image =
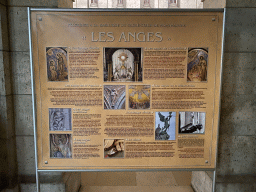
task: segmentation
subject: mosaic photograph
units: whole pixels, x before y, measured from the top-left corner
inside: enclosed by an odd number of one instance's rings
[[[47,67],[47,71],[48,81],[68,81],[68,72],[67,53],[67,48],[63,47],[46,47],[46,51]]]
[[[150,85],[130,85],[129,88],[129,109],[150,109]]]
[[[208,57],[208,48],[189,48],[188,53],[187,75],[187,81],[190,82],[206,82],[207,80],[207,75]]]

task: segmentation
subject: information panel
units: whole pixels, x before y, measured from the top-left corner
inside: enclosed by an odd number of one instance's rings
[[[223,12],[211,12],[131,11],[122,12],[98,11],[45,11],[33,10],[31,14],[31,32],[33,63],[34,89],[36,113],[36,120],[38,169],[179,169],[197,168],[202,169],[215,168],[218,129],[221,71],[221,63],[223,20]]]

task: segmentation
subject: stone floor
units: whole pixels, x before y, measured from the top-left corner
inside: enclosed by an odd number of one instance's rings
[[[168,172],[162,171],[160,172],[86,172],[82,173],[81,178],[81,184],[82,186],[79,192],[121,192],[119,191],[126,192],[133,192],[137,191],[144,192],[153,192],[157,191],[166,192],[193,192],[193,189],[191,187],[191,172],[184,172],[178,171]]]
[[[192,188],[189,186],[155,186],[157,187],[149,186],[86,186],[88,187],[83,186],[82,187],[79,192],[137,192],[135,191],[144,192],[157,192],[155,191],[164,192],[194,192]]]

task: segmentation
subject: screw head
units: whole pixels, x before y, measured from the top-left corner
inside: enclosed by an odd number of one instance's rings
[[[208,163],[208,160],[205,160],[205,163]]]
[[[48,164],[48,161],[45,161],[45,164]]]
[[[215,21],[217,19],[213,18],[212,17],[212,21]]]

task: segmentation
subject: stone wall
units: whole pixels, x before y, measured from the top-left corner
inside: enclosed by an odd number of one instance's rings
[[[256,49],[255,43],[256,39],[255,33],[256,29],[256,1],[248,0],[227,0],[226,4],[227,8],[225,46],[222,93],[220,131],[217,167],[217,191],[233,192],[236,191],[256,191],[255,179],[256,171],[256,119],[255,115],[256,104],[255,99],[256,89],[255,85]],[[12,188],[17,185],[17,181],[26,182],[29,180],[35,180],[35,166],[33,133],[31,87],[29,55],[27,15],[27,10],[26,6],[41,7],[68,7],[72,4],[71,0],[22,0],[0,0],[0,110],[0,190],[4,188]],[[203,188],[196,191],[204,191],[209,189],[204,184],[211,180],[210,174],[203,172],[194,172],[192,176],[192,181]],[[130,0],[126,5],[130,8],[139,8],[140,5],[138,0]],[[167,5],[163,0],[153,5],[157,8],[163,8]],[[211,0],[205,0],[204,5],[211,6]],[[20,187],[25,191],[29,187],[27,184]],[[99,4],[99,8],[104,8],[105,4]],[[198,1],[195,0],[195,5],[200,6]],[[53,176],[52,172],[47,176]]]
[[[17,183],[17,170],[16,147],[16,141],[14,124],[13,101],[12,78],[12,68],[10,62],[10,48],[9,43],[8,20],[8,8],[6,0],[1,0],[0,3],[0,79],[0,140],[0,190],[6,187],[13,188]]]
[[[256,68],[256,45],[255,47],[256,38],[255,34],[256,28],[256,1],[246,0],[242,1],[238,0],[227,0],[226,4],[227,8],[226,19],[225,49],[223,69],[223,83],[222,87],[221,116],[219,131],[219,143],[217,167],[217,191],[237,191],[241,192],[246,191],[256,191],[256,182],[255,178],[256,172],[256,104],[256,80],[255,76]]]
[[[219,133],[219,141],[217,165],[216,192],[235,192],[256,191],[256,128],[256,101],[256,80],[255,76],[256,62],[256,45],[255,47],[256,38],[255,34],[256,28],[256,1],[246,0],[242,1],[238,0],[227,0],[226,3],[227,10],[226,14],[225,37],[225,44],[223,68],[223,76],[221,102],[221,107]],[[193,172],[192,177],[192,184],[196,191],[204,191],[212,180],[205,172]],[[203,3],[205,7],[212,7],[219,6],[220,1],[215,1],[207,0]],[[200,182],[203,180],[207,180],[207,182]]]
[[[204,4],[203,7],[206,8],[222,8],[226,7],[226,0],[203,0]]]
[[[0,25],[0,75],[1,79],[0,84],[0,143],[1,148],[0,163],[0,190],[4,188],[12,189],[18,191],[17,183],[35,182],[35,165],[34,142],[32,110],[32,100],[30,71],[29,48],[28,22],[27,13],[27,7],[48,7],[52,8],[63,7],[72,7],[73,3],[72,0],[22,0],[1,0],[0,3]],[[33,191],[30,185],[27,184],[20,186],[21,191]],[[51,173],[46,174],[45,178],[54,177],[62,177],[62,173]],[[55,189],[60,188],[64,188],[60,185]]]

